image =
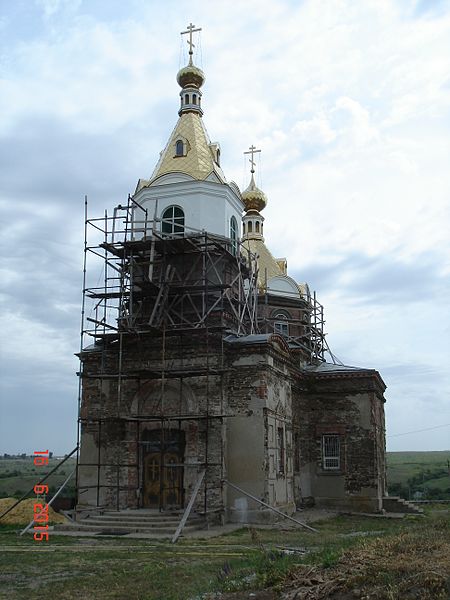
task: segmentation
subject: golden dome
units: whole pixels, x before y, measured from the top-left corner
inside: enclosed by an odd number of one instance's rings
[[[191,63],[181,69],[180,70],[177,75],[177,81],[181,88],[192,87],[199,88],[203,85],[205,80],[205,76],[202,70]]]
[[[242,193],[242,199],[245,206],[245,211],[253,210],[260,211],[264,209],[267,204],[267,198],[263,191],[258,188],[255,183],[254,178],[252,173],[251,182],[247,189]]]

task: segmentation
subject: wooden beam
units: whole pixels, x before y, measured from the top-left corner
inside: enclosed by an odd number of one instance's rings
[[[171,541],[173,543],[175,543],[179,537],[184,527],[189,516],[195,500],[199,491],[206,472],[205,468],[200,473],[191,497],[184,513],[176,531]]]
[[[262,505],[283,517],[290,520],[307,529],[316,533],[319,531],[311,527],[306,524],[299,521],[264,502],[242,489],[228,481],[224,479],[224,483],[225,483],[234,489],[242,493],[258,503]]]

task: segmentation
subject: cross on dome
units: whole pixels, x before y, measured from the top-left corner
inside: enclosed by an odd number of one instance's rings
[[[250,183],[246,190],[241,195],[247,214],[243,219],[247,218],[249,211],[258,213],[263,210],[267,203],[267,199],[264,193],[256,185],[254,177],[256,163],[254,159],[256,154],[262,151],[252,144],[249,148],[249,150],[244,152],[245,155],[250,155],[249,161],[251,165],[251,178]],[[264,219],[260,216],[262,220]]]
[[[192,63],[193,47],[194,49],[195,45],[192,40],[193,38],[193,33],[195,32],[199,32],[203,29],[199,28],[195,28],[194,24],[190,23],[186,31],[181,32],[181,35],[189,34],[189,38],[187,42],[189,46],[190,64]]]
[[[201,69],[194,65],[193,60],[193,49],[195,46],[193,42],[193,33],[202,31],[200,27],[196,28],[194,24],[190,23],[185,31],[180,32],[181,36],[188,35],[189,55],[189,60],[188,65],[180,69],[177,75],[177,81],[182,89],[180,93],[181,107],[180,105],[179,115],[187,113],[195,113],[202,116],[203,112],[201,105],[201,98],[202,94],[200,90],[205,80],[205,75]]]
[[[249,147],[249,151],[244,151],[244,154],[251,154],[249,161],[251,165],[251,171],[252,175],[255,171],[254,167],[256,164],[254,160],[254,154],[259,153],[262,151],[260,149],[256,149],[256,146],[253,145]]]

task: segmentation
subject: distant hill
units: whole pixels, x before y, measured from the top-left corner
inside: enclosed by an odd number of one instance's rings
[[[412,452],[387,452],[387,472],[388,488],[390,495],[398,495],[406,499],[443,499],[450,500],[450,477],[449,473],[450,451],[442,451]],[[0,458],[0,498],[10,496],[19,497],[33,486],[48,469],[36,468],[33,463],[32,457],[18,458]],[[76,458],[71,458],[49,479],[50,495],[56,491],[74,467]],[[64,495],[75,496],[74,481],[72,478],[65,491]],[[48,471],[63,459],[52,457],[49,461]]]
[[[409,452],[387,452],[387,474],[388,488],[390,495],[398,495],[408,499],[443,499],[450,500],[450,451],[426,451],[420,452],[413,451]]]
[[[8,458],[0,457],[0,498],[10,497],[14,497],[18,498],[31,489],[45,474],[62,461],[62,458],[50,458],[48,467],[36,467],[33,462],[33,457],[29,456],[24,458],[11,456]],[[52,496],[65,480],[69,474],[74,468],[77,460],[73,457],[67,460],[48,480],[49,490],[49,496]],[[74,481],[74,476],[64,489],[64,496],[75,496]],[[34,494],[30,493],[30,497]]]

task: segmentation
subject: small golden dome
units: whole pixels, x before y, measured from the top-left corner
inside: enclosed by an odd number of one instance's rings
[[[263,191],[258,188],[255,183],[254,178],[252,173],[251,182],[247,189],[242,193],[242,199],[245,206],[246,211],[252,210],[261,211],[266,207],[267,203],[267,198]]]
[[[179,70],[177,77],[177,81],[181,88],[192,87],[199,88],[203,85],[205,80],[205,76],[202,70],[191,63]]]

